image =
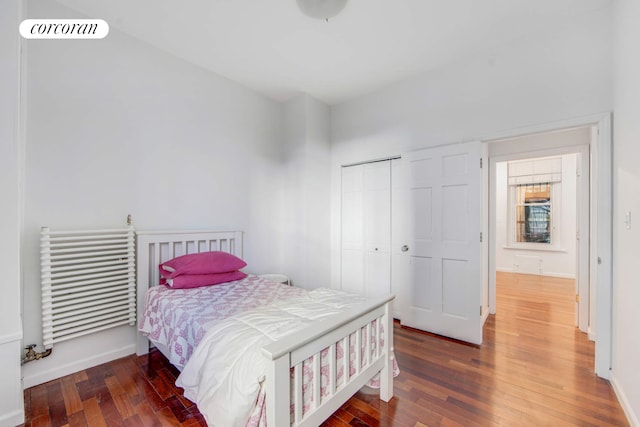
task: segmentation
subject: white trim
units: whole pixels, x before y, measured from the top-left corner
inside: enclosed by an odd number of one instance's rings
[[[20,331],[0,336],[0,345],[2,345],[13,342],[22,340],[23,335],[21,331]]]
[[[116,359],[130,355],[135,353],[136,347],[134,343],[121,348],[95,355],[63,365],[29,376],[23,377],[23,386],[25,389],[31,387],[81,371]]]
[[[597,245],[597,253],[592,255],[592,262],[598,262],[594,259],[602,260],[597,264],[596,301],[596,330],[598,337],[595,346],[595,373],[604,378],[609,378],[611,369],[612,351],[612,243],[612,208],[613,198],[612,175],[612,137],[611,114],[607,114],[598,120],[598,140],[592,144],[592,158],[595,159],[592,180],[597,186],[596,214],[593,219],[596,229],[596,236],[590,236],[596,239]]]
[[[553,277],[571,279],[576,279],[575,275],[564,273],[546,272],[542,272],[539,276]],[[527,273],[523,273],[516,271],[512,268],[504,267],[496,267],[496,272],[500,272],[520,274],[529,274]]]
[[[611,112],[603,112],[601,113],[587,116],[571,118],[569,119],[527,126],[505,130],[484,136],[481,140],[485,142],[496,141],[506,139],[511,139],[541,133],[546,133],[555,131],[559,131],[593,125],[599,125],[605,118],[610,124]]]
[[[612,147],[611,112],[599,114],[507,130],[487,136],[481,140],[486,143],[528,135],[587,126],[596,126],[598,130],[598,139],[590,144],[593,162],[593,167],[591,179],[597,186],[591,190],[598,196],[591,201],[595,206],[592,223],[596,224],[595,233],[591,233],[591,239],[597,242],[597,253],[590,253],[590,264],[596,263],[598,258],[603,261],[597,267],[596,294],[597,306],[595,324],[598,337],[595,346],[595,371],[598,376],[609,379],[611,365],[612,331],[612,174]],[[495,231],[495,191],[490,191],[490,244],[489,271],[495,271],[495,253],[496,247],[494,235]],[[495,313],[495,275],[491,275],[489,306],[491,313]],[[496,160],[508,156],[490,157],[490,170],[494,171]],[[495,171],[491,177],[491,182],[495,182]],[[567,149],[570,147],[562,147],[557,150]],[[547,152],[550,150],[542,150],[539,152]]]
[[[22,410],[17,410],[12,412],[5,414],[0,415],[0,426],[4,426],[9,427],[17,426],[22,424],[25,422],[24,413]]]
[[[346,168],[344,167],[349,167],[363,165],[373,163],[383,162],[388,161],[397,160],[403,158],[399,155],[395,155],[397,156],[392,156],[386,157],[370,160],[360,161],[352,163],[346,164],[344,164],[340,167]]]
[[[169,235],[176,235],[174,234],[184,235],[188,236],[194,234],[198,235],[203,234],[213,233],[214,234],[221,233],[220,236],[222,236],[222,233],[243,233],[243,231],[236,230],[232,229],[226,229],[188,229],[180,230],[182,229],[166,230],[136,230],[136,235],[148,236]]]
[[[576,276],[571,274],[564,273],[548,272],[543,272],[542,276],[551,277],[563,278],[568,279],[576,279]]]
[[[619,385],[615,377],[615,373],[611,373],[610,378],[610,382],[621,406],[624,412],[631,427],[640,427],[640,419],[637,414],[633,413],[633,408],[628,399],[623,389]]]
[[[522,251],[520,250],[528,251],[549,252],[562,253],[566,253],[569,251],[565,248],[542,247],[528,246],[529,245],[536,245],[536,243],[521,243],[522,247],[516,243],[510,245],[503,245],[502,248],[506,250],[511,250]]]

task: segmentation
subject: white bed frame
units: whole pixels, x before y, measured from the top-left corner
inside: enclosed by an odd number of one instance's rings
[[[329,417],[380,371],[380,398],[387,403],[393,397],[393,323],[391,305],[394,296],[387,296],[358,305],[354,310],[287,336],[264,347],[262,352],[268,361],[266,379],[267,426],[274,427],[289,425],[298,426],[317,426]],[[214,250],[222,250],[242,257],[242,231],[182,231],[147,231],[137,232],[137,294],[138,322],[143,309],[144,295],[148,287],[158,284],[158,264],[179,255]],[[313,357],[314,384],[314,396],[320,396],[320,351],[329,347],[329,395],[302,415],[302,362]],[[364,343],[365,352],[356,351],[356,372],[349,376],[348,357],[344,357],[343,380],[337,385],[337,366],[335,346],[341,342],[345,354],[349,354],[349,339],[354,334],[356,342],[356,349],[361,348],[364,335],[371,338]],[[149,340],[138,332],[137,355],[149,353]],[[294,421],[290,417],[290,403],[294,404]],[[166,355],[166,349],[156,346]],[[294,370],[293,379],[289,373]]]

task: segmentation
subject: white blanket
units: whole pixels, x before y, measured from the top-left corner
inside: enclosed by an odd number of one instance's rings
[[[289,334],[302,329],[319,320],[345,311],[363,301],[363,298],[330,289],[318,289],[310,291],[307,295],[235,315],[212,326],[196,348],[177,380],[176,384],[184,389],[184,396],[195,402],[210,427],[244,427],[256,405],[261,386],[260,381],[266,373],[266,359],[261,352],[262,347]]]

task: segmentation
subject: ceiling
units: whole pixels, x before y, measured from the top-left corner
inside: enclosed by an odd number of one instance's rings
[[[299,10],[294,0],[57,0],[62,4],[95,18],[105,19],[109,25],[192,63],[196,64],[277,100],[284,101],[304,92],[331,105],[342,102],[474,53],[491,50],[521,37],[542,34],[580,15],[610,4],[611,0],[350,0],[342,13],[327,22],[306,17]]]

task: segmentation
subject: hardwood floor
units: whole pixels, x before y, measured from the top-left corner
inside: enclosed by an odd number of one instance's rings
[[[535,276],[498,273],[497,314],[489,317],[484,329],[484,344],[478,347],[395,326],[395,352],[402,372],[395,382],[395,397],[388,403],[381,402],[377,396],[358,393],[325,422],[324,426],[626,426],[627,422],[609,383],[593,374],[593,343],[573,326],[573,281]],[[174,382],[177,372],[159,352],[142,357],[130,356],[25,390],[26,426],[204,426],[205,422],[194,405],[182,397]]]

